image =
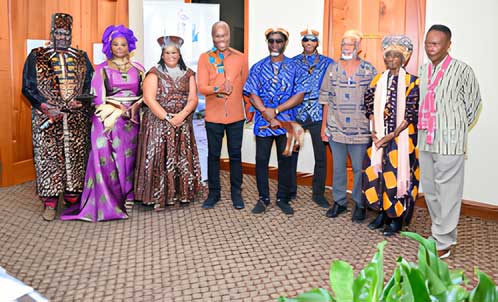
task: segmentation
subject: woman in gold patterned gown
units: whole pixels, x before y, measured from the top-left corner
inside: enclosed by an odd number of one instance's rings
[[[176,36],[159,37],[158,42],[162,49],[161,58],[157,66],[150,69],[143,83],[143,91],[144,101],[147,106],[143,110],[139,135],[137,159],[135,174],[135,190],[136,200],[140,200],[145,204],[154,205],[154,209],[158,211],[164,209],[166,205],[172,205],[178,202],[185,204],[196,199],[202,190],[201,175],[198,153],[193,130],[192,117],[198,102],[194,72],[186,67],[180,53],[180,48],[183,43],[183,39]]]

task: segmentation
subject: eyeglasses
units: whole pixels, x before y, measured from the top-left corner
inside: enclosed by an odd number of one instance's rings
[[[309,41],[314,42],[318,42],[318,38],[314,37],[309,38],[307,37],[303,37],[302,40],[302,42],[307,42]]]
[[[284,43],[284,40],[282,39],[267,39],[268,44],[272,44],[275,43],[279,44]]]

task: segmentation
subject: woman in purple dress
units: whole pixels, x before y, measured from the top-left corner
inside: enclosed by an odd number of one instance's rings
[[[164,209],[166,205],[172,205],[179,201],[181,205],[202,197],[203,192],[199,159],[193,130],[192,117],[198,101],[196,93],[196,86],[194,72],[186,67],[180,53],[180,48],[184,40],[176,36],[159,37],[158,41],[162,48],[162,54],[158,66],[151,68],[144,81],[144,101],[148,107],[144,107],[139,137],[139,145],[137,153],[137,166],[135,176],[135,187],[136,199],[146,204],[154,205],[156,212]]]
[[[136,48],[135,44],[137,40],[132,31],[122,25],[116,26],[111,25],[105,31],[102,38],[103,46],[103,52],[109,60],[98,65],[92,80],[92,90],[95,95],[94,103],[96,110],[92,116],[91,147],[86,170],[85,184],[79,205],[66,210],[61,217],[62,220],[84,220],[93,222],[127,218],[134,200],[133,183],[138,131],[138,107],[141,101],[141,85],[144,69],[140,64],[130,61],[130,52]]]

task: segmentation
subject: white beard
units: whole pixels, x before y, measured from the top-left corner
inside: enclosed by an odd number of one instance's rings
[[[342,53],[341,56],[341,60],[351,60],[357,57],[356,56],[356,55],[352,53],[350,54],[346,54]]]
[[[280,52],[270,52],[270,56],[274,57],[278,57],[280,54]]]

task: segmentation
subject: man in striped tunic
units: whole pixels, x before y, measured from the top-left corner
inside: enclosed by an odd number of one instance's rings
[[[432,220],[432,237],[435,241],[439,256],[443,258],[450,256],[450,247],[456,244],[458,223],[463,192],[464,174],[464,164],[468,132],[470,127],[474,122],[481,104],[481,99],[478,82],[470,66],[451,57],[448,52],[451,45],[451,32],[449,28],[443,25],[433,25],[428,31],[425,41],[425,51],[431,62],[422,66],[419,71],[421,104],[419,108],[418,135],[418,141],[420,153],[421,181],[427,203]]]

